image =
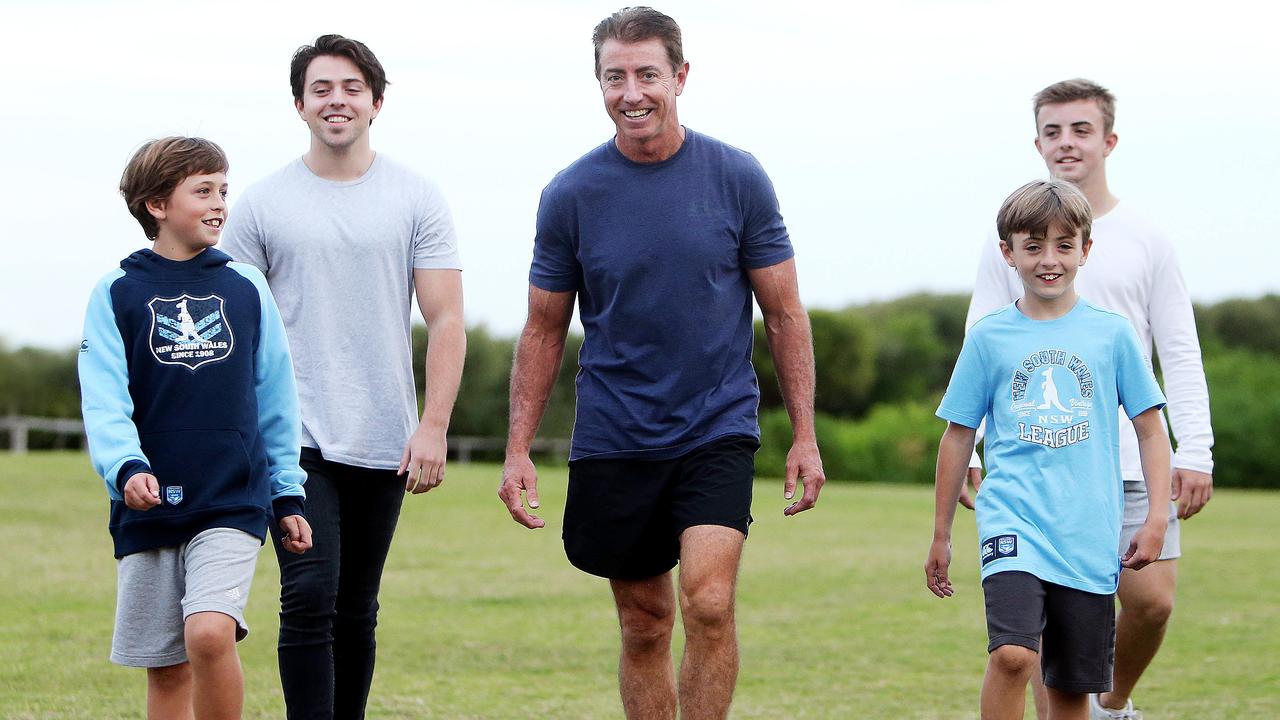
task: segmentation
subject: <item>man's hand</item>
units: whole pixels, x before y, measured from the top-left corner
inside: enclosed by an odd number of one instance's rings
[[[1171,498],[1177,502],[1177,516],[1181,519],[1188,519],[1202,510],[1212,497],[1213,479],[1211,474],[1199,472],[1182,468],[1174,468],[1173,474]]]
[[[159,486],[157,478],[149,473],[135,473],[126,482],[123,494],[127,506],[132,509],[140,511],[146,511],[160,504]]]
[[[931,591],[939,597],[945,598],[954,595],[954,590],[949,579],[948,571],[952,556],[950,542],[942,539],[935,539],[932,543],[925,567],[926,584]]]
[[[298,515],[292,515],[282,518],[279,522],[279,527],[284,533],[281,544],[284,549],[295,554],[301,554],[312,547],[312,531],[305,517]]]
[[[980,486],[983,480],[982,471],[982,467],[970,466],[967,471],[966,478],[967,482],[961,486],[961,490],[958,500],[961,505],[971,510],[975,509],[974,499],[979,491]],[[972,496],[968,488],[971,483],[973,490]]]
[[[407,474],[404,491],[415,494],[425,493],[444,482],[447,445],[444,430],[434,430],[422,423],[411,437],[405,447],[397,474]]]
[[[1148,521],[1134,536],[1125,555],[1121,559],[1121,565],[1126,568],[1138,570],[1158,560],[1163,547],[1164,539],[1167,528],[1167,523],[1162,527],[1158,524]]]
[[[826,479],[816,441],[794,443],[788,453],[785,470],[784,499],[789,500],[793,499],[798,481],[803,484],[802,498],[784,509],[784,516],[791,516],[814,507]]]
[[[514,520],[528,528],[533,529],[544,527],[546,522],[525,510],[523,496],[527,496],[529,508],[536,510],[539,506],[536,469],[528,454],[513,454],[507,456],[504,464],[502,477],[498,490],[498,496],[505,504]]]

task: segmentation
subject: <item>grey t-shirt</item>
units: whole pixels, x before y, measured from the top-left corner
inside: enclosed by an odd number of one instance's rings
[[[321,179],[300,158],[247,189],[236,205],[223,232],[220,248],[237,260],[254,265],[265,274],[284,321],[295,367],[303,427],[302,445],[319,449],[327,460],[369,468],[398,468],[404,445],[418,422],[410,333],[414,269],[461,269],[454,226],[446,200],[433,183],[378,153],[368,171],[357,180],[340,182]]]

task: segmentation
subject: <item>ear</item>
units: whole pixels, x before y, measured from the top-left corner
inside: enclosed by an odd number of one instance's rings
[[[682,92],[688,76],[690,68],[690,64],[686,61],[681,68],[677,72],[675,76],[676,84],[675,94],[679,96]]]
[[[1105,157],[1109,156],[1116,146],[1118,142],[1118,134],[1112,132],[1104,139],[1104,149],[1103,153]]]
[[[145,202],[146,209],[150,215],[158,221],[166,219],[166,199],[156,200],[152,199]]]
[[[1000,240],[1000,246],[1001,252],[1008,266],[1012,268],[1016,266],[1013,259],[1012,250],[1006,241]]]
[[[303,112],[304,106],[302,100],[295,98],[294,103],[295,109],[299,116],[301,118],[305,121],[305,116]]]
[[[1043,155],[1043,151],[1041,147],[1041,143],[1038,134],[1034,140],[1034,145],[1038,154]]]
[[[1093,242],[1092,237],[1082,244],[1082,254],[1080,262],[1080,265],[1084,265],[1089,255]]]
[[[372,111],[370,115],[370,121],[376,118],[380,112],[385,96],[375,101],[372,106]]]

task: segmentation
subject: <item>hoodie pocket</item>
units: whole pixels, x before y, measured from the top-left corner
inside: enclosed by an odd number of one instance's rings
[[[146,433],[141,436],[142,448],[159,483],[161,504],[147,512],[180,515],[206,508],[242,504],[246,501],[250,466],[249,459],[239,432],[232,429],[203,429],[199,430],[178,430]]]

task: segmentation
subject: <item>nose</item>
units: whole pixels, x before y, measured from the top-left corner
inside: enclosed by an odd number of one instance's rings
[[[624,102],[633,103],[639,102],[643,99],[643,95],[640,91],[638,81],[633,77],[629,77],[624,81],[623,96]]]

